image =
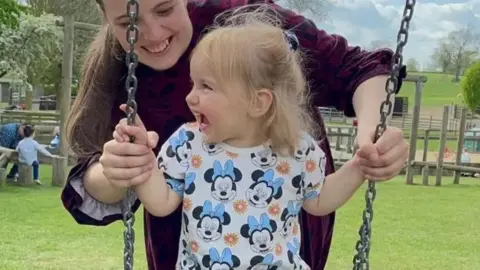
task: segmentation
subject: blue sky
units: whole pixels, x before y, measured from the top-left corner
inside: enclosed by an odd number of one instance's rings
[[[374,40],[385,40],[395,45],[398,30],[405,0],[328,0],[333,2],[326,20],[319,20],[306,13],[306,16],[316,21],[318,27],[324,29],[330,33],[340,34],[346,37],[352,45],[368,46]],[[429,64],[431,55],[436,46],[437,42],[453,30],[459,29],[470,24],[480,31],[480,0],[417,0],[413,21],[411,25],[411,32],[407,46],[404,50],[405,61],[409,58],[415,58],[425,67]]]

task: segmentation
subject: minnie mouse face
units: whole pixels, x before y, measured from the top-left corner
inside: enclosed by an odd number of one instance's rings
[[[182,212],[182,232],[184,235],[188,235],[189,233],[188,224],[189,226],[189,220],[187,214],[184,212]]]
[[[219,201],[224,202],[228,202],[232,200],[236,197],[237,188],[236,183],[242,179],[242,173],[236,168],[234,166],[232,161],[228,160],[223,168],[219,161],[214,162],[213,168],[207,170],[204,175],[204,178],[206,182],[211,184],[211,193],[212,197]]]
[[[273,248],[274,244],[273,239],[273,233],[277,230],[277,225],[275,221],[269,219],[268,215],[264,213],[260,218],[260,223],[254,216],[249,216],[246,224],[242,225],[241,230],[241,235],[249,240],[249,243],[252,250],[257,253],[265,253],[270,252]]]
[[[305,184],[304,178],[306,174],[302,173],[299,175],[295,176],[292,180],[292,186],[296,188],[297,190],[296,194],[297,196],[297,200],[302,201],[308,199],[312,199],[317,197],[319,193],[318,192],[312,184],[312,183]]]
[[[203,266],[211,270],[233,270],[237,268],[241,263],[240,259],[237,256],[233,255],[230,249],[226,247],[222,252],[221,257],[220,254],[216,248],[210,248],[209,253],[202,258],[202,262]]]
[[[294,157],[296,160],[301,162],[304,161],[310,152],[315,150],[315,145],[304,139],[301,139],[295,153]]]
[[[299,252],[300,248],[300,243],[298,239],[294,238],[292,243],[288,242],[287,245],[287,250],[288,248],[287,255],[290,263],[294,265],[294,266],[293,270],[306,270],[308,269],[304,262],[300,256]]]
[[[262,169],[266,169],[274,166],[277,162],[277,157],[276,153],[273,153],[272,149],[269,147],[263,150],[256,153],[251,153],[251,159],[253,164],[258,167]]]
[[[202,147],[208,154],[212,156],[220,153],[224,151],[224,149],[220,147],[216,144],[208,144],[208,143],[204,141],[202,145]]]
[[[191,249],[187,246],[186,240],[182,240],[181,242],[182,242],[183,249],[180,255],[180,269],[183,270],[199,270],[201,269],[196,257],[193,253],[192,255]]]
[[[282,213],[281,218],[283,222],[282,229],[281,227],[280,233],[283,237],[287,237],[293,233],[293,229],[294,227],[298,222],[298,215],[300,211],[301,207],[301,203],[297,203],[295,206],[293,202],[294,201],[289,201],[288,205],[287,206]]]
[[[157,164],[159,169],[165,171],[163,172],[167,171],[167,167],[165,162],[164,164],[164,161],[162,157],[162,156],[159,155],[157,159]]]
[[[185,131],[185,129],[180,129],[177,137],[172,137],[168,140],[170,145],[168,147],[166,153],[168,157],[175,157],[177,161],[184,167],[188,167],[191,156],[192,155],[191,150],[191,146],[190,141],[194,140],[194,133],[190,131]]]
[[[274,172],[271,168],[265,172],[261,170],[257,170],[252,173],[252,179],[255,183],[251,185],[246,191],[246,197],[249,204],[255,207],[260,208],[266,208],[273,198],[278,199],[282,196],[283,192],[282,190],[282,186],[284,182],[283,178],[278,178],[274,179]]]
[[[195,219],[198,220],[197,227],[197,234],[203,241],[208,242],[215,241],[221,238],[223,229],[223,226],[230,224],[230,218],[229,214],[225,212],[224,204],[220,203],[214,209],[211,202],[207,200],[203,206],[199,206],[194,209],[192,214]]]
[[[274,256],[270,253],[266,255],[265,256],[265,257],[259,255],[254,257],[250,260],[250,266],[246,269],[249,270],[276,270],[283,265],[282,261],[279,261],[273,262]]]

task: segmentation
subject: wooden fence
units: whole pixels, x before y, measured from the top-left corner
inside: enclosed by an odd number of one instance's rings
[[[60,117],[59,113],[55,112],[43,111],[34,111],[14,110],[9,111],[0,111],[0,125],[4,125],[10,123],[25,123],[29,124],[34,125],[36,130],[35,139],[41,144],[48,145],[53,138],[53,134],[55,127],[60,127]]]
[[[344,125],[350,124],[353,120],[345,116],[344,113],[333,108],[321,107],[320,106],[319,110],[321,114],[324,121],[330,124],[346,124]],[[435,129],[441,129],[443,121],[441,117],[425,116],[419,116],[419,120],[418,124],[420,130]],[[393,115],[390,123],[392,127],[393,126],[403,129],[409,129],[412,127],[413,119],[413,114],[404,114],[400,116]],[[448,130],[458,130],[460,122],[460,119],[454,118],[449,118],[447,125]]]

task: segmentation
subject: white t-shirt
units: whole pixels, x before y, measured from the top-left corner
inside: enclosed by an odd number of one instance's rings
[[[214,144],[205,143],[196,123],[189,123],[181,126],[163,145],[158,156],[158,166],[164,170],[168,185],[178,194],[183,197],[183,216],[177,269],[187,270],[209,269],[216,270],[239,269],[269,269],[275,265],[279,269],[310,269],[299,255],[301,235],[298,217],[304,200],[317,198],[323,184],[326,158],[324,153],[310,135],[304,135],[294,157],[286,157],[273,152],[271,148],[263,145],[251,148],[236,148],[224,143]]]

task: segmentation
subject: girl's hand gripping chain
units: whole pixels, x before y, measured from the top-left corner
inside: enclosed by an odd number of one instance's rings
[[[134,126],[127,125],[126,118],[121,120],[117,125],[113,134],[114,140],[107,142],[104,146],[103,153],[100,158],[100,162],[103,167],[103,172],[106,177],[112,186],[119,188],[124,188],[132,186],[136,186],[144,182],[149,179],[156,162],[156,157],[152,150],[158,144],[158,134],[155,132],[147,132],[146,128],[138,115],[137,115]],[[126,105],[124,104],[120,106],[121,111],[126,111]],[[136,138],[132,144],[129,139],[130,135]]]

